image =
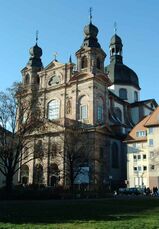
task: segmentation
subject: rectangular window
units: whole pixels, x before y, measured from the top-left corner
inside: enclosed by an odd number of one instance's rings
[[[149,134],[152,134],[154,130],[153,126],[152,128],[151,126],[149,129]]]
[[[143,166],[143,170],[146,171],[147,170],[147,166]]]
[[[153,140],[154,139],[149,139],[149,146],[152,147],[154,145]]]
[[[150,153],[150,158],[152,159],[154,156],[154,152],[152,150]]]
[[[138,155],[138,160],[142,159],[141,158],[141,155]]]
[[[79,118],[83,119],[87,119],[88,115],[87,112],[88,114],[87,109],[87,105],[82,105],[81,108],[81,117]]]
[[[134,154],[133,159],[136,160],[137,158],[136,154],[135,156]]]
[[[137,131],[136,133],[136,137],[145,137],[146,135],[146,131]]]
[[[134,167],[134,171],[137,171],[137,167]]]
[[[138,166],[138,171],[141,171],[142,170],[141,166]]]
[[[143,159],[146,159],[146,154],[143,154]]]

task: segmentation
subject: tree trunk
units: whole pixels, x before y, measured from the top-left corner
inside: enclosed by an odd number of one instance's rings
[[[12,191],[13,185],[13,174],[10,174],[10,173],[6,175],[6,182],[5,187],[7,192],[10,193]]]

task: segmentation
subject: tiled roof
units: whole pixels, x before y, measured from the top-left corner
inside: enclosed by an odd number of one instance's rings
[[[137,137],[136,134],[138,131],[146,131],[145,123],[147,122],[150,117],[150,115],[147,116],[134,127],[129,134],[125,140],[125,141],[129,142],[133,141],[131,142],[135,141],[134,142],[138,141],[136,142],[146,141],[147,139],[147,137],[145,136],[141,137]]]
[[[141,137],[137,137],[136,134],[139,131],[146,131],[147,127],[155,126],[159,126],[159,105],[151,114],[147,116],[134,127],[129,134],[125,140],[127,142],[131,142],[146,141],[147,139],[147,137],[145,136]]]

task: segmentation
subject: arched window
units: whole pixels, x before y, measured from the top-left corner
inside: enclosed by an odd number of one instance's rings
[[[79,108],[80,120],[83,120],[88,118],[88,107],[87,102],[88,104],[87,100],[87,97],[86,96],[82,96],[82,98],[80,98],[79,103]]]
[[[81,67],[82,69],[87,67],[87,63],[88,65],[87,61],[87,57],[85,56],[83,57],[82,58],[81,63]]]
[[[56,187],[60,178],[59,175],[59,169],[57,164],[53,163],[51,165],[50,163],[49,169],[50,183],[51,186]]]
[[[101,62],[99,58],[97,58],[97,68],[100,69],[101,67]]]
[[[26,184],[25,185],[29,183],[29,167],[27,165],[23,165],[21,169],[21,180],[22,184]]]
[[[123,88],[120,88],[119,91],[119,97],[124,100],[127,100],[127,89]]]
[[[115,107],[114,110],[115,115],[116,119],[118,119],[121,123],[122,121],[122,112],[120,108],[119,107]]]
[[[111,148],[113,149],[111,151],[112,155],[111,159],[113,160],[111,160],[112,164],[112,168],[119,168],[119,152],[117,143],[113,143]]]
[[[138,92],[136,91],[134,91],[134,101],[137,102],[138,100]]]
[[[39,164],[36,164],[34,167],[34,184],[43,184],[43,166]]]
[[[52,120],[57,119],[61,118],[60,117],[60,101],[58,100],[53,100],[49,102],[48,105],[48,119]]]
[[[30,77],[28,73],[25,77],[25,84],[29,84],[30,82]]]

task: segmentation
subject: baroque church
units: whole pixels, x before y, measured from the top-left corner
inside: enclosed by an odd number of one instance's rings
[[[121,38],[115,33],[110,40],[110,65],[104,66],[106,55],[98,40],[98,28],[90,20],[89,24],[84,27],[84,36],[82,44],[75,54],[77,62],[75,65],[70,58],[68,63],[60,63],[56,58],[44,68],[42,62],[42,50],[37,43],[30,50],[30,57],[28,63],[22,71],[22,83],[28,92],[28,97],[35,91],[39,92],[38,100],[45,123],[45,128],[36,129],[32,136],[34,145],[43,147],[45,144],[44,150],[48,152],[48,157],[33,160],[27,163],[21,170],[19,175],[21,182],[26,184],[39,183],[48,186],[63,185],[67,185],[66,172],[66,156],[59,160],[56,155],[50,157],[50,153],[55,142],[60,141],[59,135],[73,125],[78,124],[76,129],[82,129],[85,136],[83,141],[89,154],[89,158],[81,165],[82,169],[74,180],[74,184],[85,184],[90,187],[109,186],[116,187],[120,187],[126,184],[127,180],[126,171],[127,160],[126,158],[127,148],[123,141],[132,128],[145,116],[151,113],[157,106],[157,104],[154,99],[140,101],[140,89],[139,80],[137,74],[123,63],[123,46]],[[60,151],[64,153],[66,141],[65,140],[60,143]],[[75,145],[77,142],[73,140],[72,144]],[[53,169],[48,170],[49,166]]]

